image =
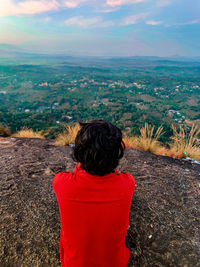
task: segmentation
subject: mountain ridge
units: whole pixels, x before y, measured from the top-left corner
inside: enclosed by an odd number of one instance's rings
[[[3,57],[11,55],[18,57],[22,56],[29,57],[43,57],[52,58],[57,57],[72,58],[77,59],[98,60],[112,60],[110,61],[117,60],[131,60],[152,61],[166,61],[189,62],[200,62],[200,56],[194,57],[189,57],[176,55],[168,56],[169,57],[163,56],[136,56],[138,55],[132,56],[94,56],[84,55],[79,53],[75,53],[71,51],[67,52],[60,52],[56,53],[44,52],[41,53],[37,51],[31,51],[28,49],[15,45],[3,43],[0,43],[0,53],[6,53]]]

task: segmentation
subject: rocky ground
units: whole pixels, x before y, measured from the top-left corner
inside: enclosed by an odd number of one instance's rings
[[[132,202],[130,214],[130,227],[128,234],[131,247],[131,255],[128,267],[144,267],[148,266],[157,267],[166,266],[195,267],[200,266],[200,241],[199,222],[200,218],[199,201],[200,179],[200,166],[191,163],[176,159],[154,155],[149,153],[128,148],[117,170],[132,173],[136,181],[136,187]],[[0,138],[0,216],[1,220],[0,243],[0,267],[59,266],[59,247],[60,221],[57,203],[52,186],[52,180],[55,174],[63,170],[72,171],[75,165],[70,156],[71,148],[54,146],[52,141],[38,139],[14,138]]]

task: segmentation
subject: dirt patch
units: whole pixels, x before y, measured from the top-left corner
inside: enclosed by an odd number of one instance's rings
[[[2,147],[7,146],[5,147],[9,146],[13,146],[15,143],[16,139],[15,138],[11,138],[7,137],[9,138],[4,137],[0,137],[0,147]]]

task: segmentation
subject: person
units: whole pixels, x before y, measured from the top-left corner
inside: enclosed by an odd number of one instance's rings
[[[84,123],[80,123],[81,128],[76,137],[72,155],[73,159],[77,162],[73,172],[61,172],[55,175],[53,182],[53,186],[59,206],[61,226],[59,247],[60,253],[60,259],[62,267],[127,267],[130,255],[130,248],[128,240],[127,231],[129,224],[129,213],[133,194],[135,187],[135,182],[134,178],[131,174],[123,172],[118,172],[116,168],[124,154],[125,145],[122,139],[122,134],[121,130],[112,124],[103,120],[99,119]]]

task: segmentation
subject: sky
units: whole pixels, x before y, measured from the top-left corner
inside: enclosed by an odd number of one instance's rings
[[[168,56],[182,56],[193,57],[200,56],[200,0],[0,0],[0,44],[9,44],[16,45],[28,51],[44,53],[59,54],[63,53],[67,54],[91,56]]]

